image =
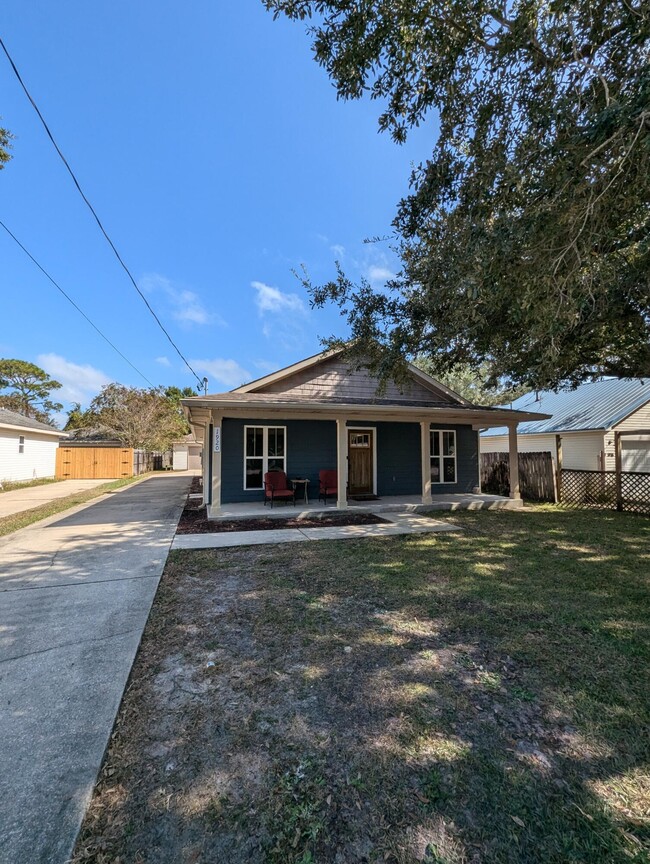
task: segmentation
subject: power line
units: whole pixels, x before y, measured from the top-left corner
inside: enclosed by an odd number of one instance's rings
[[[202,387],[204,382],[197,374],[171,337],[154,310],[141,290],[104,227],[95,210],[83,191],[73,171],[54,138],[44,118],[22,79],[18,70],[1,37],[0,44],[11,66],[14,73],[24,92],[39,118],[50,140],[72,179],[78,191],[94,218],[121,266],[149,311],[168,340],[184,363],[194,376]]]
[[[0,225],[47,278],[55,287],[71,304],[107,343],[111,346],[124,361],[130,366],[153,388],[156,388],[152,383],[113,343],[94,323],[89,317],[41,265],[4,223],[0,219]]]

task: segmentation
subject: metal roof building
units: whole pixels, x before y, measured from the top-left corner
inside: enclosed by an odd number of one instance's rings
[[[548,391],[526,394],[505,407],[517,410],[539,412],[552,415],[550,419],[520,423],[518,429],[518,435],[535,435],[549,433],[574,432],[594,430],[609,430],[650,401],[650,379],[621,379],[609,378],[582,384],[574,390],[567,390],[558,392]],[[498,427],[481,434],[488,436],[507,435],[507,427]]]

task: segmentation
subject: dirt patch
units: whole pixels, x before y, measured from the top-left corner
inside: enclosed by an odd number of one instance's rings
[[[291,528],[326,527],[380,524],[387,524],[387,520],[381,518],[373,514],[363,513],[350,514],[330,513],[320,513],[308,516],[262,517],[226,520],[227,519],[207,520],[205,505],[193,506],[190,502],[184,510],[179,521],[177,533],[184,534],[220,533],[246,531],[273,530]]]

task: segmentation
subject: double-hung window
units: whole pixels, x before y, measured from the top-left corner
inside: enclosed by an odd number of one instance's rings
[[[18,451],[20,454],[24,453],[25,437],[21,434],[19,437],[19,442]]]
[[[286,471],[286,427],[280,426],[244,426],[244,490],[262,490],[264,474],[274,470]]]
[[[457,483],[456,453],[456,430],[430,430],[431,483]]]

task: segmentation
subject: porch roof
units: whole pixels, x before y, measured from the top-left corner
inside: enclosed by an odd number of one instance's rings
[[[345,415],[386,417],[413,421],[431,417],[432,421],[438,418],[442,421],[469,423],[485,428],[506,424],[546,419],[549,415],[519,410],[445,402],[433,400],[383,399],[323,397],[316,399],[280,393],[230,392],[192,397],[181,400],[192,423],[208,410],[239,417],[283,414],[287,417],[308,414],[325,418],[340,417]]]

